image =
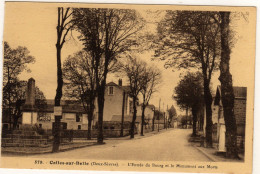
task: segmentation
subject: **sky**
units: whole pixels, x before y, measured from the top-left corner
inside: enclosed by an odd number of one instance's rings
[[[12,48],[16,48],[18,46],[23,46],[27,47],[31,55],[35,57],[36,61],[34,64],[30,64],[31,73],[27,73],[25,72],[20,75],[20,80],[27,80],[32,77],[36,80],[36,84],[44,93],[47,99],[54,99],[57,85],[56,78],[57,80],[56,57],[56,49],[55,45],[56,41],[57,6],[57,4],[50,4],[46,3],[42,4],[36,3],[28,5],[28,3],[21,3],[18,5],[15,3],[6,3],[5,8],[4,35],[4,41],[7,41]],[[233,79],[233,86],[244,86],[252,89],[253,87],[254,76],[252,75],[254,72],[254,52],[251,48],[254,43],[254,32],[252,28],[254,22],[249,12],[249,20],[247,21],[243,19],[237,20],[233,23],[234,29],[236,32],[236,42],[232,50],[230,66]],[[158,107],[160,98],[161,100],[161,108],[165,110],[168,104],[169,108],[172,104],[177,108],[176,102],[172,100],[173,91],[179,80],[180,80],[179,75],[185,72],[185,70],[178,71],[164,68],[164,62],[160,61],[151,61],[152,51],[139,56],[150,64],[153,64],[162,70],[162,81],[159,91],[152,96],[150,103]],[[74,33],[69,34],[69,40],[64,45],[62,52],[62,61],[64,61],[66,57],[82,49],[82,45],[77,39],[77,35]],[[219,84],[218,77],[220,72],[215,72],[212,78],[212,86],[214,91]],[[142,11],[146,8],[136,8],[146,19],[152,19]],[[108,81],[112,81],[116,82],[119,80],[109,76]],[[155,31],[155,27],[153,24],[149,25],[151,32]],[[126,84],[125,79],[122,84]],[[180,114],[181,110],[177,109]]]

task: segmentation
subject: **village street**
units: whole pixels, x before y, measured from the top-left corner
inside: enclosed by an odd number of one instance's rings
[[[200,152],[188,142],[188,138],[191,133],[192,129],[169,129],[169,130],[150,136],[138,138],[132,140],[128,139],[120,140],[105,140],[106,144],[104,145],[99,145],[82,148],[69,151],[52,154],[47,154],[37,155],[37,157],[43,158],[70,158],[81,159],[79,158],[88,159],[98,159],[103,160],[107,159],[114,160],[147,160],[170,161],[210,161],[207,157]]]

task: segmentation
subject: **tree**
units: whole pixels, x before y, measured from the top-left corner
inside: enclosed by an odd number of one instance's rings
[[[20,94],[20,90],[21,83],[18,76],[24,71],[26,70],[30,73],[30,69],[26,66],[29,64],[35,62],[35,57],[31,56],[29,50],[25,47],[18,46],[18,47],[14,49],[10,47],[8,43],[4,41],[4,53],[3,74],[3,100],[2,107],[4,108],[8,108],[8,116],[10,120],[10,125],[11,123],[11,116],[14,111],[12,110],[11,105],[14,105],[20,98],[18,94]],[[15,129],[16,125],[14,122],[14,127]]]
[[[106,83],[107,75],[118,61],[118,59],[125,53],[130,51],[135,48],[138,44],[136,39],[138,32],[142,29],[143,25],[142,19],[139,16],[135,10],[123,9],[115,9],[75,8],[73,11],[73,18],[76,22],[76,28],[81,34],[79,38],[83,42],[85,51],[88,51],[93,58],[95,78],[96,82],[97,95],[98,107],[98,137],[97,139],[98,143],[103,143],[103,119],[104,99],[104,95]]]
[[[56,44],[57,58],[57,86],[55,100],[55,106],[60,106],[60,102],[62,95],[63,77],[62,73],[61,60],[61,51],[63,46],[66,41],[66,37],[68,33],[72,28],[73,27],[72,22],[73,21],[69,19],[72,14],[72,12],[70,12],[70,8],[67,8],[65,11],[63,7],[59,7],[58,10],[58,20],[56,30],[57,28],[57,40]]]
[[[173,97],[177,102],[178,105],[183,109],[190,108],[192,109],[193,121],[193,136],[196,136],[196,131],[197,113],[200,108],[201,108],[200,105],[203,101],[203,78],[201,73],[197,72],[198,73],[188,73],[182,78],[178,84],[175,89],[175,94]]]
[[[85,51],[80,51],[73,55],[74,56],[69,56],[65,61],[63,65],[64,79],[68,82],[64,85],[66,86],[65,95],[66,96],[70,98],[75,98],[76,100],[80,100],[86,113],[87,113],[88,119],[88,139],[91,139],[91,125],[93,118],[94,114],[96,93],[95,78],[94,70],[93,66],[91,62],[93,60],[89,54]]]
[[[73,27],[72,22],[72,21],[74,21],[69,19],[72,14],[72,12],[70,12],[70,8],[67,8],[65,11],[63,7],[58,7],[58,18],[56,30],[57,30],[56,54],[57,58],[57,86],[55,100],[55,106],[60,106],[60,101],[62,97],[63,77],[62,73],[61,60],[61,51],[63,46],[66,41],[66,37],[68,33],[72,28]],[[53,152],[55,152],[59,150],[59,146],[60,142],[59,137],[59,125],[61,117],[55,116],[55,123],[58,127],[57,131],[54,134],[53,148]]]
[[[142,115],[141,132],[142,137],[143,135],[143,130],[145,115],[145,110],[147,106],[149,103],[151,97],[153,93],[155,93],[157,90],[157,88],[161,81],[161,73],[159,69],[155,67],[145,67],[145,69],[143,73],[144,78],[143,76],[142,88],[140,92],[141,92],[143,100],[142,107]]]
[[[125,64],[122,68],[126,75],[129,81],[130,89],[130,95],[133,99],[133,117],[131,125],[130,134],[130,138],[134,138],[135,130],[135,124],[137,111],[136,107],[138,99],[138,96],[141,91],[143,88],[143,84],[145,77],[146,79],[146,74],[144,73],[147,65],[146,64],[146,63],[136,58],[129,56]]]
[[[232,80],[232,76],[230,72],[230,54],[231,52],[229,44],[230,40],[230,12],[220,12],[221,22],[220,21],[221,43],[221,55],[220,70],[220,74],[219,79],[221,83],[221,96],[224,112],[224,117],[226,129],[226,135],[227,155],[228,157],[239,158],[238,156],[237,141],[237,132],[236,121],[234,113],[234,96]]]
[[[206,138],[207,146],[212,146],[212,108],[211,110],[212,97],[210,89],[210,83],[213,71],[218,69],[219,60],[220,54],[220,41],[219,26],[211,16],[217,17],[217,12],[210,12],[188,11],[166,11],[166,15],[164,20],[158,24],[158,38],[155,42],[156,47],[155,56],[161,59],[166,61],[165,66],[166,68],[171,67],[188,69],[191,68],[196,68],[200,69],[203,76],[204,100],[206,107]]]
[[[168,119],[169,123],[175,118],[176,118],[177,114],[177,112],[174,106],[172,105],[167,111],[169,115],[169,121]]]

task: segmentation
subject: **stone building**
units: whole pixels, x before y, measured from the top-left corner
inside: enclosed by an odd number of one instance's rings
[[[241,152],[242,151],[244,150],[245,139],[246,113],[247,90],[247,87],[233,87],[234,94],[235,98],[234,103],[234,113],[236,121],[237,129],[237,144]],[[225,124],[222,101],[221,100],[221,90],[220,86],[217,87],[216,96],[213,101],[214,105],[213,111],[214,113],[216,112],[218,117],[217,121],[217,125],[215,128],[217,132],[216,137],[218,144],[218,150],[220,151],[224,151],[226,150],[225,139],[225,133],[226,131]]]

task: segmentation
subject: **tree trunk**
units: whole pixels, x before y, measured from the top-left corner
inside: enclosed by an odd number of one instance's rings
[[[154,131],[154,127],[155,115],[153,116],[152,125],[152,131]]]
[[[120,136],[123,137],[124,135],[124,117],[125,103],[125,92],[124,90],[123,95],[122,109],[122,114],[121,125],[121,129]]]
[[[204,96],[206,108],[206,139],[207,147],[212,147],[212,123],[213,125],[212,120],[212,107],[211,109],[212,101],[212,97],[209,86],[209,82],[205,77],[204,79]]]
[[[236,121],[234,113],[234,97],[232,80],[232,76],[229,69],[230,63],[230,57],[229,36],[229,32],[230,12],[220,12],[221,18],[220,30],[221,32],[221,54],[220,71],[220,75],[219,79],[221,83],[221,96],[224,112],[224,117],[226,129],[226,139],[227,157],[236,158],[240,158],[238,157],[237,138],[237,130]]]
[[[146,107],[143,103],[142,110],[142,119],[141,130],[141,134],[139,135],[144,136],[143,129],[145,121],[145,109]]]
[[[56,47],[57,51],[57,86],[55,100],[55,106],[60,106],[60,102],[62,95],[63,79],[62,75],[61,60],[61,48],[57,43]]]
[[[186,129],[188,129],[188,106],[186,109]]]
[[[90,140],[91,140],[91,136],[92,126],[93,115],[93,111],[90,111],[88,114],[88,126],[87,139]]]
[[[192,108],[193,122],[193,131],[192,136],[196,137],[194,136],[198,135],[196,134],[197,128],[196,129],[197,123],[196,125],[197,121],[197,110],[196,106],[193,106]]]
[[[134,138],[135,131],[135,127],[136,115],[137,112],[136,107],[136,103],[137,97],[135,96],[133,96],[133,108],[134,110],[133,117],[131,125],[130,136],[131,139]]]
[[[104,103],[105,99],[104,101],[105,84],[104,82],[100,87],[99,85],[98,96],[98,130],[97,143],[99,144],[103,144],[103,117]]]
[[[60,106],[61,96],[62,98],[62,92],[63,80],[62,76],[61,61],[61,47],[58,42],[56,45],[57,55],[57,86],[55,100],[55,106]],[[55,121],[56,127],[54,131],[54,136],[53,147],[52,151],[55,152],[59,151],[60,139],[60,117],[55,116]]]

